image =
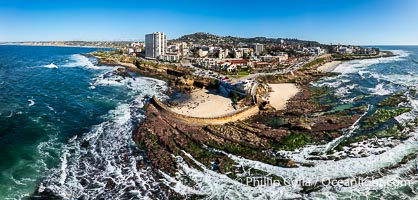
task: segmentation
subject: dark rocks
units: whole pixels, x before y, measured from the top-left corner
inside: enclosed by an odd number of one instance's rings
[[[124,69],[126,68],[118,68],[115,72],[114,70],[114,74],[120,76],[124,78],[129,77],[127,78],[132,78],[132,76]]]
[[[304,122],[299,122],[295,124],[291,124],[291,129],[294,130],[309,131],[313,130],[312,129],[310,125]]]
[[[105,188],[109,190],[111,190],[115,188],[116,184],[113,180],[109,178],[109,179],[106,180],[106,184]]]
[[[41,192],[36,191],[34,195],[33,195],[28,199],[33,200],[59,200],[63,199],[63,198],[55,194],[55,192],[54,192],[48,188],[45,188],[45,190]]]
[[[264,102],[260,104],[259,109],[263,111],[275,111],[275,110],[274,106],[273,108],[271,104],[267,102]]]

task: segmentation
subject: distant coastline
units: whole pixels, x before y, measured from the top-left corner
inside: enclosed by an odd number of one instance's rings
[[[1,43],[0,46],[32,46],[49,47],[63,47],[80,48],[109,48],[111,47],[99,46],[85,46],[69,45],[55,45],[51,44],[47,45],[31,44],[21,43]]]
[[[0,45],[7,45],[28,46],[41,46],[62,47],[69,47],[90,48],[110,48],[114,49],[115,48],[119,48],[125,45],[131,43],[128,41],[117,41],[113,42],[103,41],[92,42],[82,41],[59,41],[55,42],[6,42],[0,43]]]

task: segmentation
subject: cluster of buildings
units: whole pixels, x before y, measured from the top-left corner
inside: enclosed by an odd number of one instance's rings
[[[135,43],[131,43],[128,49],[128,54],[133,56],[135,57],[139,57],[143,51],[144,47],[145,46],[143,42],[133,42]]]
[[[357,46],[349,46],[337,45],[333,47],[333,52],[341,54],[357,54],[370,55],[374,55],[379,53],[379,49],[375,48],[365,48]]]
[[[215,71],[219,71],[232,72],[239,71],[254,67],[253,62],[247,59],[236,59],[232,58],[228,59],[210,58],[196,58],[198,59],[194,59],[194,64],[198,67],[209,70]]]
[[[188,60],[196,66],[206,69],[215,70],[223,70],[229,72],[257,67],[269,67],[275,64],[285,62],[290,57],[285,53],[281,52],[276,55],[266,55],[264,44],[257,43],[249,44],[249,45],[241,43],[235,46],[236,47],[225,48],[214,46],[203,46],[199,44],[190,44],[183,42],[174,43],[169,45],[167,43],[167,36],[162,32],[156,32],[145,35],[145,43],[141,44],[132,44],[129,53],[132,55],[136,55],[143,52],[135,50],[138,49],[145,49],[145,58],[170,62],[176,62],[182,59],[184,60]]]
[[[231,84],[227,77],[222,77],[220,72],[217,76],[213,71],[226,72],[252,71],[259,72],[269,72],[280,69],[302,61],[306,61],[308,57],[315,57],[329,52],[343,54],[374,54],[378,53],[378,49],[372,48],[364,48],[356,46],[348,46],[336,45],[325,46],[326,49],[316,46],[314,42],[308,44],[295,42],[291,40],[287,42],[283,40],[266,46],[260,43],[245,44],[241,42],[237,44],[229,45],[216,45],[202,42],[207,45],[189,43],[183,42],[167,43],[167,36],[162,32],[156,32],[145,35],[145,42],[132,43],[129,47],[128,53],[132,56],[141,56],[147,59],[168,62],[176,62],[183,61],[180,63],[193,67],[198,67],[195,72],[200,75],[220,79],[223,87],[229,90],[233,90],[243,94],[252,94],[257,86],[257,82],[252,79],[241,80],[237,83]],[[289,57],[288,53],[292,54]]]

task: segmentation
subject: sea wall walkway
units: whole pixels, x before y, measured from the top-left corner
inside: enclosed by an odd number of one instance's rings
[[[174,112],[167,106],[163,103],[158,100],[154,95],[151,100],[151,103],[164,115],[168,117],[174,118],[176,120],[190,124],[197,125],[221,125],[230,122],[238,121],[239,120],[243,120],[249,117],[258,113],[259,109],[258,105],[254,105],[245,109],[237,111],[236,112],[221,116],[208,118],[193,117],[184,115]]]

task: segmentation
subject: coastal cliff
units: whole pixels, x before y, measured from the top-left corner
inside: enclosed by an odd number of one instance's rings
[[[337,106],[337,98],[330,94],[329,88],[312,86],[311,83],[325,77],[335,76],[339,74],[317,70],[321,66],[335,59],[330,57],[324,59],[319,59],[305,65],[292,73],[262,76],[256,79],[261,83],[295,83],[299,89],[299,93],[289,100],[284,110],[276,110],[270,106],[268,101],[260,102],[256,114],[248,118],[223,124],[199,123],[193,123],[185,116],[179,118],[167,112],[163,103],[150,102],[145,109],[145,119],[137,127],[132,136],[137,146],[145,152],[146,158],[137,164],[138,169],[150,165],[157,177],[175,176],[181,171],[177,158],[181,157],[187,165],[199,170],[203,170],[196,162],[200,163],[204,166],[227,176],[232,179],[236,179],[238,173],[242,170],[229,155],[232,155],[276,166],[287,168],[297,168],[303,166],[311,166],[311,162],[299,162],[279,155],[276,153],[285,150],[292,151],[310,144],[319,145],[331,142],[344,135],[368,112],[368,108],[364,106]],[[365,137],[353,137],[336,145],[332,152],[311,152],[310,159],[316,160],[338,160],[346,157],[337,157],[332,153],[341,150],[347,151],[345,147],[357,142],[365,140],[376,135]],[[366,127],[373,127],[378,122],[383,123],[392,117],[408,111],[405,107],[392,112],[383,108],[378,112],[362,120]],[[402,127],[395,126],[394,130],[378,137],[404,137],[397,133]],[[395,98],[386,100],[385,106],[396,106],[399,100],[405,97],[401,94]],[[171,79],[190,86],[195,85],[185,77],[180,82],[178,78]],[[142,70],[129,65],[128,70],[145,75]],[[169,185],[165,185],[166,192],[173,192]],[[304,188],[308,192],[316,188]],[[167,77],[167,72],[162,76]]]

